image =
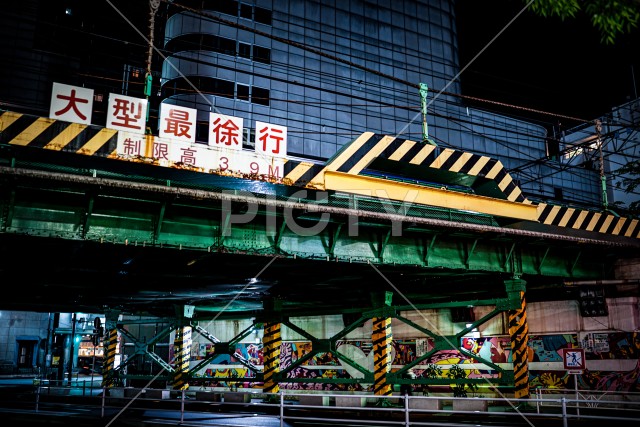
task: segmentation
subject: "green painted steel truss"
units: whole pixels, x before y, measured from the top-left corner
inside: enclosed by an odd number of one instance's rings
[[[411,206],[400,203],[337,193],[302,191],[287,195],[273,184],[244,182],[244,189],[220,187],[221,183],[205,188],[191,188],[169,181],[155,183],[49,171],[3,168],[0,198],[0,232],[128,245],[270,255],[304,259],[323,259],[349,263],[371,263],[396,266],[400,265],[473,272],[493,272],[519,276],[524,274],[570,278],[603,279],[609,273],[617,245],[587,238],[573,238],[558,234],[527,232],[518,229],[497,226],[491,217],[466,212]],[[603,247],[609,249],[610,257],[602,252]],[[258,191],[248,191],[253,185]]]

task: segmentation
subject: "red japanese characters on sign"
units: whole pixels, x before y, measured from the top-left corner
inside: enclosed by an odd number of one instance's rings
[[[93,89],[71,86],[53,82],[52,94],[49,117],[53,119],[83,124],[91,124],[91,119],[93,104]]]
[[[110,94],[107,112],[106,128],[141,133],[145,133],[147,103],[146,99],[137,98],[114,94]]]
[[[180,166],[221,173],[265,176],[271,179],[282,179],[287,151],[287,130],[285,126],[256,121],[255,134],[255,147],[253,151],[243,150],[244,122],[242,118],[210,112],[208,144],[195,143],[198,110],[165,103],[161,104],[157,138],[146,134],[148,100],[110,93],[107,109],[106,127],[118,131],[116,153],[119,158],[132,160],[153,158],[160,166]],[[53,83],[50,111],[50,118],[65,121],[90,125],[94,98],[92,89]]]
[[[275,156],[285,156],[287,152],[287,128],[284,126],[277,125],[256,121],[255,138],[255,149],[257,153]]]
[[[210,146],[222,146],[233,149],[242,149],[243,129],[243,119],[238,117],[233,117],[215,113],[210,113],[209,126],[209,138],[208,142]]]
[[[134,133],[125,134],[121,134],[122,138],[118,138],[117,153],[126,157],[132,157],[143,156],[145,152],[146,144],[144,136],[133,134]]]
[[[169,138],[186,142],[195,142],[197,111],[196,109],[188,108],[164,103],[161,104],[159,125],[159,137]]]
[[[169,160],[169,144],[165,142],[161,142],[156,140],[154,143],[153,148],[153,157],[161,161],[164,160]]]

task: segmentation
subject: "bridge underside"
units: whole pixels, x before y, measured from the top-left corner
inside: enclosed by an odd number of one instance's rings
[[[566,233],[542,232],[517,225],[501,228],[493,217],[469,212],[383,201],[335,192],[318,192],[261,182],[95,158],[88,159],[62,153],[46,153],[46,163],[40,163],[38,150],[7,154],[0,166],[0,273],[6,286],[25,291],[24,297],[1,300],[0,308],[32,311],[101,312],[108,308],[134,314],[173,315],[176,307],[191,305],[196,307],[196,317],[211,317],[224,310],[223,317],[248,318],[262,312],[265,302],[278,298],[286,316],[360,312],[370,306],[369,295],[380,291],[393,292],[393,306],[444,307],[457,302],[499,299],[505,296],[504,281],[519,277],[527,283],[527,301],[577,299],[575,290],[564,285],[565,281],[612,279],[615,259],[623,258],[633,244]]]

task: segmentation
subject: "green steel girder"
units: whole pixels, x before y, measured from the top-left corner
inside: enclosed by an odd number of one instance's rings
[[[166,338],[175,327],[175,324],[170,324],[155,335],[148,341],[141,340],[126,329],[127,322],[117,321],[117,330],[134,344],[134,351],[133,355],[141,355],[147,357],[156,364],[161,367],[163,372],[173,373],[175,370],[170,364],[150,349],[164,338]],[[134,358],[131,357],[121,363],[113,372],[115,376],[120,379],[134,379],[134,377],[138,379],[158,379],[160,376],[131,375],[122,373],[126,367],[133,363]],[[157,324],[157,319],[152,322]]]
[[[19,188],[10,191],[9,199],[0,200],[3,205],[5,232],[125,244],[207,250],[250,252],[308,259],[334,259],[339,262],[377,263],[384,265],[400,265],[513,274],[529,274],[573,278],[602,278],[605,263],[599,250],[570,250],[563,244],[552,247],[520,239],[494,238],[495,232],[485,232],[478,238],[469,233],[444,233],[431,229],[405,231],[399,236],[393,236],[391,223],[381,224],[388,229],[381,234],[370,227],[359,226],[357,236],[339,232],[348,219],[335,216],[336,227],[324,227],[316,235],[302,236],[292,230],[281,209],[277,212],[275,232],[270,229],[266,211],[261,208],[253,219],[245,223],[232,223],[232,217],[219,203],[200,201],[189,203],[169,203],[139,194],[140,198],[101,194],[91,196],[84,192],[65,192],[42,188]],[[300,226],[309,227],[315,224],[299,220]],[[87,208],[87,198],[94,201]]]
[[[447,336],[440,335],[415,323],[401,316],[396,316],[397,319],[401,321],[434,339],[433,348],[429,351],[395,372],[388,374],[389,382],[397,384],[447,384],[443,379],[440,383],[438,379],[421,379],[417,381],[409,379],[402,379],[402,375],[409,370],[427,360],[433,355],[439,351],[444,350],[456,350],[473,360],[475,360],[495,370],[499,375],[498,382],[504,384],[512,384],[513,378],[513,373],[504,369],[490,361],[467,351],[461,347],[460,342],[461,338],[479,326],[487,322],[502,312],[511,308],[513,298],[510,294],[507,299],[498,299],[494,302],[496,307],[481,318],[473,322],[455,334]],[[512,280],[514,281],[506,281],[505,286],[510,289],[517,288],[515,282],[519,282],[520,286],[524,286],[523,281]],[[462,379],[458,381],[447,379],[451,383],[464,384],[465,383],[474,382],[473,379]],[[482,378],[479,382],[483,382],[486,380]],[[497,306],[500,305],[507,308],[501,308]],[[482,304],[485,305],[494,305],[492,304]],[[517,301],[519,307],[519,298]]]
[[[348,357],[338,352],[336,348],[336,341],[347,335],[351,331],[360,324],[359,320],[347,326],[332,337],[328,339],[320,339],[315,337],[303,329],[292,323],[288,318],[281,323],[311,341],[312,350],[283,370],[273,375],[278,382],[305,382],[306,378],[288,378],[287,374],[297,368],[300,367],[308,360],[318,353],[330,353],[335,357],[343,361],[363,374],[363,378],[344,378],[340,379],[334,378],[316,378],[308,382],[319,383],[343,383],[347,384],[366,383],[373,383],[373,372],[369,371]]]
[[[203,328],[193,323],[192,328],[202,336],[214,344],[214,352],[205,358],[195,366],[191,368],[187,375],[188,379],[192,379],[197,378],[197,373],[219,355],[224,354],[236,357],[241,364],[256,374],[256,380],[262,380],[262,373],[253,365],[235,355],[235,349],[236,345],[253,332],[257,326],[262,324],[255,321],[252,325],[246,328],[228,342],[222,342],[214,336],[210,334]],[[232,381],[239,379],[232,377],[216,377],[216,379]]]
[[[33,181],[4,179],[10,190],[0,194],[3,216],[4,232],[116,243],[190,249],[247,252],[313,259],[329,259],[341,262],[366,262],[387,265],[419,266],[427,268],[504,273],[514,275],[526,274],[582,279],[602,279],[611,261],[604,260],[599,246],[586,247],[579,241],[541,243],[540,239],[508,234],[510,230],[487,225],[465,230],[444,231],[440,226],[420,225],[419,219],[408,215],[400,233],[395,233],[393,221],[384,219],[385,214],[360,210],[352,211],[358,215],[357,232],[353,234],[346,211],[339,211],[337,193],[318,203],[310,199],[296,202],[258,194],[253,200],[260,204],[252,218],[234,218],[242,209],[243,192],[221,194],[214,191],[194,194],[192,190],[166,186],[101,180],[91,177],[62,176],[62,182],[42,183],[43,176],[34,172]],[[292,231],[293,226],[309,227],[323,223],[316,220],[324,208],[330,219],[311,236]],[[375,200],[369,200],[367,206],[377,206]],[[344,233],[344,224],[349,226],[349,233]]]

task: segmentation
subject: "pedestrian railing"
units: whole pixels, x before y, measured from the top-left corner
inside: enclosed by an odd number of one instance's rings
[[[459,422],[472,417],[476,426],[499,425],[533,424],[544,419],[546,425],[556,425],[566,427],[587,422],[606,424],[615,421],[617,426],[637,424],[640,419],[640,393],[580,393],[576,396],[574,390],[538,390],[528,399],[514,399],[491,397],[453,398],[449,396],[379,396],[351,393],[318,393],[286,391],[274,394],[246,391],[235,392],[177,391],[166,389],[105,388],[87,404],[87,393],[76,392],[67,395],[86,397],[83,404],[100,405],[103,418],[122,412],[113,410],[124,407],[141,410],[165,411],[182,423],[188,414],[207,412],[221,412],[228,416],[246,417],[248,413],[269,417],[282,427],[298,421],[313,422],[330,422],[338,426],[358,421],[374,426],[422,426],[433,425],[434,421]],[[51,387],[39,385],[36,391],[36,411],[44,404],[49,404],[46,397],[53,395]]]

